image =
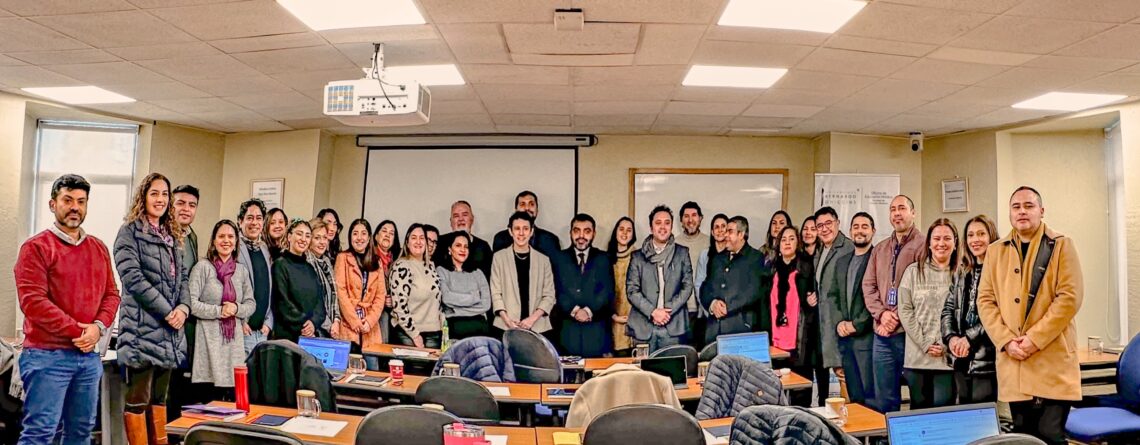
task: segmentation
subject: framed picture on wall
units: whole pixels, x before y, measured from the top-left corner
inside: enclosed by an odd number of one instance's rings
[[[946,179],[942,181],[941,195],[942,199],[942,213],[969,212],[969,205],[968,178],[954,178],[952,179]]]
[[[275,178],[273,179],[257,179],[251,180],[251,189],[250,196],[259,199],[263,201],[267,209],[278,208],[283,208],[283,197],[285,178]]]

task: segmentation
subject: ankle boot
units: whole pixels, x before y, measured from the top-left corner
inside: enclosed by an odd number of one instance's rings
[[[146,413],[136,413],[124,412],[124,420],[126,440],[129,445],[148,445],[148,431]]]
[[[168,445],[168,436],[166,432],[167,416],[166,411],[166,407],[162,405],[150,405],[148,411],[149,441],[150,445]]]

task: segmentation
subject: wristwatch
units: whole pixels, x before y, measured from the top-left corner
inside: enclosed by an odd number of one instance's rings
[[[97,320],[93,323],[97,326],[99,330],[100,338],[104,338],[107,334],[108,328],[104,325],[102,321]]]

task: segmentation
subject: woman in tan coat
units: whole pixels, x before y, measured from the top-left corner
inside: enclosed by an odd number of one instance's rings
[[[636,231],[632,219],[628,217],[621,217],[615,226],[608,245],[607,252],[613,265],[615,284],[614,312],[612,316],[612,333],[614,344],[615,356],[625,357],[630,355],[632,348],[632,341],[626,331],[629,313],[632,307],[626,296],[626,278],[632,253],[635,249]]]
[[[350,245],[348,249],[338,254],[334,271],[341,317],[339,334],[333,334],[336,338],[352,341],[356,346],[365,349],[384,343],[379,324],[387,293],[384,274],[370,244],[370,235],[372,231],[369,223],[363,219],[357,219],[349,225],[348,230]]]
[[[496,315],[493,325],[499,332],[515,328],[528,329],[544,335],[553,343],[557,344],[549,316],[556,302],[555,289],[550,259],[530,246],[529,241],[533,233],[533,220],[526,212],[515,212],[509,219],[512,245],[495,253],[493,257],[490,284],[493,311]]]
[[[1083,277],[1076,249],[1071,239],[1049,229],[1042,221],[1044,209],[1040,194],[1030,187],[1020,187],[1010,199],[1011,233],[988,247],[977,298],[978,312],[987,333],[998,350],[997,365],[999,400],[1010,403],[1015,431],[1034,435],[1050,443],[1066,444],[1064,428],[1071,405],[1081,399],[1081,379],[1077,350],[1075,318],[1083,299]],[[1039,251],[1051,242],[1054,246],[1032,305],[1028,298],[1033,267]]]

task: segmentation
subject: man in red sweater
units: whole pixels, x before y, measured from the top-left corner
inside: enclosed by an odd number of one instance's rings
[[[102,370],[100,354],[95,350],[101,338],[108,335],[107,327],[112,325],[120,300],[108,251],[103,243],[80,228],[86,215],[90,185],[83,177],[68,174],[60,177],[53,183],[49,206],[56,220],[52,227],[28,239],[21,247],[14,271],[20,307],[25,316],[23,326],[25,337],[19,363],[20,374],[27,396],[24,404],[23,431],[19,440],[20,445],[51,444],[58,432],[62,430],[62,445],[89,444],[98,406],[98,393]]]

